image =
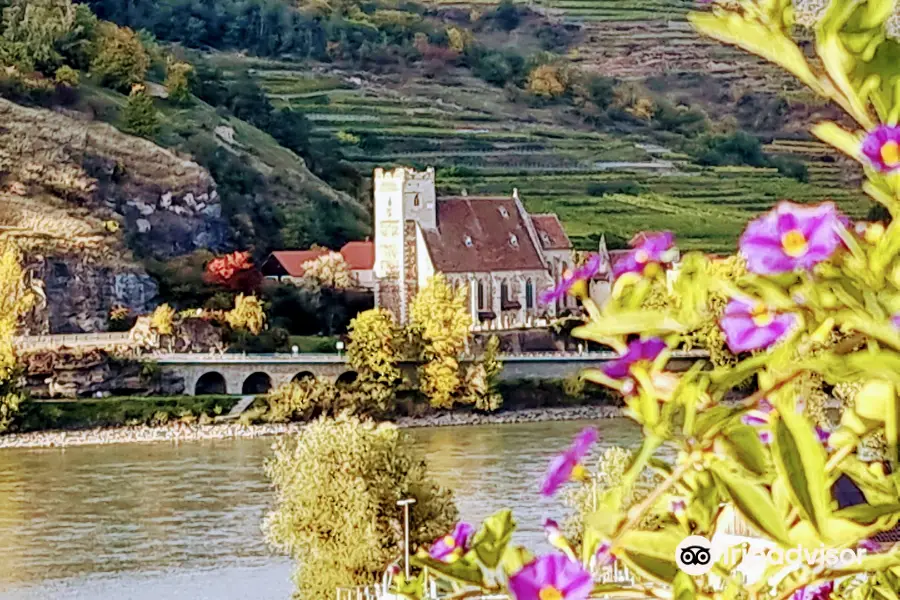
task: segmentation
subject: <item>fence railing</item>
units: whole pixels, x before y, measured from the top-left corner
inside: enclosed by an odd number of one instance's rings
[[[46,335],[18,336],[14,337],[14,343],[17,348],[28,349],[41,347],[82,346],[96,346],[126,345],[131,343],[130,332],[104,332],[98,333],[54,334]]]

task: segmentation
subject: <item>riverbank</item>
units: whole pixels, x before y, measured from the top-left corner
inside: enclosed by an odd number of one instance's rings
[[[145,426],[113,427],[63,431],[43,431],[0,435],[0,448],[59,448],[89,445],[103,445],[129,443],[186,442],[204,440],[219,440],[268,437],[297,433],[303,429],[305,423],[274,423],[247,425],[235,422],[204,425],[178,423],[165,426]],[[472,425],[603,419],[622,417],[622,409],[614,406],[576,406],[555,408],[526,409],[487,414],[449,411],[424,417],[406,417],[397,419],[395,423],[402,428],[416,428]]]

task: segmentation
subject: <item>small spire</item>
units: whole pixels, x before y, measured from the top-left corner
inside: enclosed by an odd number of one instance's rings
[[[518,190],[519,189],[514,187],[513,190],[512,194],[512,198],[516,200],[519,200]]]

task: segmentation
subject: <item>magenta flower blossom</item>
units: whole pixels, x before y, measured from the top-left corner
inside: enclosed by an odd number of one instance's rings
[[[577,268],[573,272],[564,274],[557,286],[542,293],[539,300],[543,304],[551,304],[570,293],[577,284],[588,281],[599,273],[601,266],[601,257],[597,254],[593,254],[582,266]]]
[[[876,170],[883,172],[888,172],[900,169],[900,126],[881,125],[867,134],[862,143],[862,152]]]
[[[784,337],[797,323],[798,319],[794,313],[778,313],[762,303],[756,303],[741,299],[732,299],[726,307],[723,315],[720,319],[719,324],[725,335],[727,343],[731,351],[735,354],[746,351],[764,349],[769,347]]]
[[[826,445],[828,444],[831,435],[829,431],[818,425],[815,428],[815,432],[818,440],[821,444]]]
[[[881,548],[879,544],[875,541],[871,539],[865,539],[858,544],[857,549],[861,550],[865,550],[866,552],[870,552],[874,553],[879,552]]]
[[[896,314],[894,314],[891,318],[891,322],[894,327],[900,329],[900,313]]]
[[[580,563],[560,554],[549,554],[537,558],[526,565],[509,579],[509,589],[515,600],[586,600],[593,589],[593,581],[591,575]]]
[[[757,403],[757,408],[744,414],[741,419],[743,423],[751,426],[757,429],[759,438],[763,443],[768,445],[772,439],[772,435],[770,427],[774,408],[768,400],[764,398]]]
[[[599,435],[596,429],[591,426],[583,430],[576,436],[570,448],[552,460],[549,467],[541,488],[541,495],[546,496],[551,496],[563,485],[571,479],[582,480],[586,479],[587,473],[581,463],[593,444],[598,440]]]
[[[748,270],[754,273],[768,275],[792,271],[796,269],[809,269],[832,256],[842,242],[838,232],[843,226],[842,220],[833,203],[824,203],[814,206],[804,206],[786,201],[778,204],[773,210],[750,222],[741,237],[739,244],[741,252],[746,259]]]
[[[436,540],[428,552],[431,558],[445,562],[453,562],[468,551],[470,539],[475,529],[470,524],[463,522],[459,522],[455,527],[452,533]]]
[[[670,256],[674,243],[674,235],[670,232],[649,232],[636,235],[632,242],[633,249],[613,265],[613,275],[617,277],[623,274],[632,272],[640,274],[644,274],[648,267],[662,263],[672,262]]]
[[[602,367],[602,371],[609,377],[619,380],[625,380],[626,386],[623,391],[627,394],[631,393],[636,385],[632,376],[633,369],[637,366],[648,366],[667,348],[667,344],[660,338],[651,338],[646,340],[635,340],[629,343],[626,353]]]
[[[834,589],[834,585],[833,581],[823,583],[814,585],[810,585],[803,588],[794,593],[793,600],[829,600]]]
[[[610,541],[603,541],[598,547],[594,554],[595,564],[602,567],[607,566],[616,561],[616,557],[611,551],[612,547]]]

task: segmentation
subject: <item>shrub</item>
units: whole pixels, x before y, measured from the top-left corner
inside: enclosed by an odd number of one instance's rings
[[[79,86],[80,78],[78,71],[66,65],[65,65],[55,70],[54,79],[57,84],[66,85],[72,87]]]
[[[189,103],[191,98],[191,85],[190,81],[193,74],[193,67],[188,63],[175,60],[170,58],[167,62],[166,71],[166,78],[164,84],[168,93],[168,98],[173,102],[180,105],[185,105]]]
[[[502,0],[493,11],[484,14],[482,18],[490,19],[500,29],[504,31],[511,31],[517,28],[521,22],[520,10],[512,0]]]
[[[262,417],[267,421],[272,422],[305,421],[319,414],[329,414],[336,403],[338,391],[335,385],[328,381],[320,379],[309,378],[298,381],[293,381],[279,387],[272,391],[264,397],[268,409]]]
[[[424,461],[414,452],[411,440],[393,426],[376,424],[351,418],[336,419],[320,419],[307,426],[302,435],[292,440],[282,439],[276,443],[274,456],[266,462],[265,469],[275,488],[275,507],[266,517],[264,527],[267,539],[273,547],[292,556],[299,563],[295,579],[298,595],[309,600],[326,600],[332,598],[337,587],[372,584],[380,580],[385,568],[397,559],[403,543],[402,513],[396,502],[410,497],[416,500],[410,511],[410,547],[431,542],[454,526],[458,514],[450,492],[438,486],[430,478]]]
[[[150,64],[150,59],[139,38],[130,28],[119,27],[112,23],[103,22],[97,27],[94,54],[90,67],[91,74],[98,78],[102,84],[121,91],[131,90],[134,85],[142,83]]]
[[[568,77],[564,70],[555,65],[549,64],[545,64],[536,67],[529,73],[527,85],[527,89],[534,95],[549,98],[554,98],[562,96],[567,92],[568,86]]]
[[[266,318],[261,302],[257,296],[246,296],[240,293],[235,299],[234,308],[225,315],[226,321],[231,328],[235,330],[244,330],[254,335],[258,334],[264,329]],[[285,332],[284,338],[283,342],[287,342],[287,335]]]
[[[146,91],[144,85],[135,85],[130,93],[122,115],[123,129],[132,134],[147,138],[155,136],[159,129],[159,120],[153,100]]]
[[[394,396],[395,390],[401,379],[399,364],[402,357],[402,334],[395,324],[391,313],[382,307],[360,313],[350,323],[347,350],[348,360],[358,374],[357,384],[371,397],[373,404],[382,410],[387,409]]]
[[[636,182],[631,180],[612,180],[614,181],[592,182],[588,184],[586,190],[588,195],[595,196],[604,196],[610,194],[615,194],[638,195],[646,190]]]

